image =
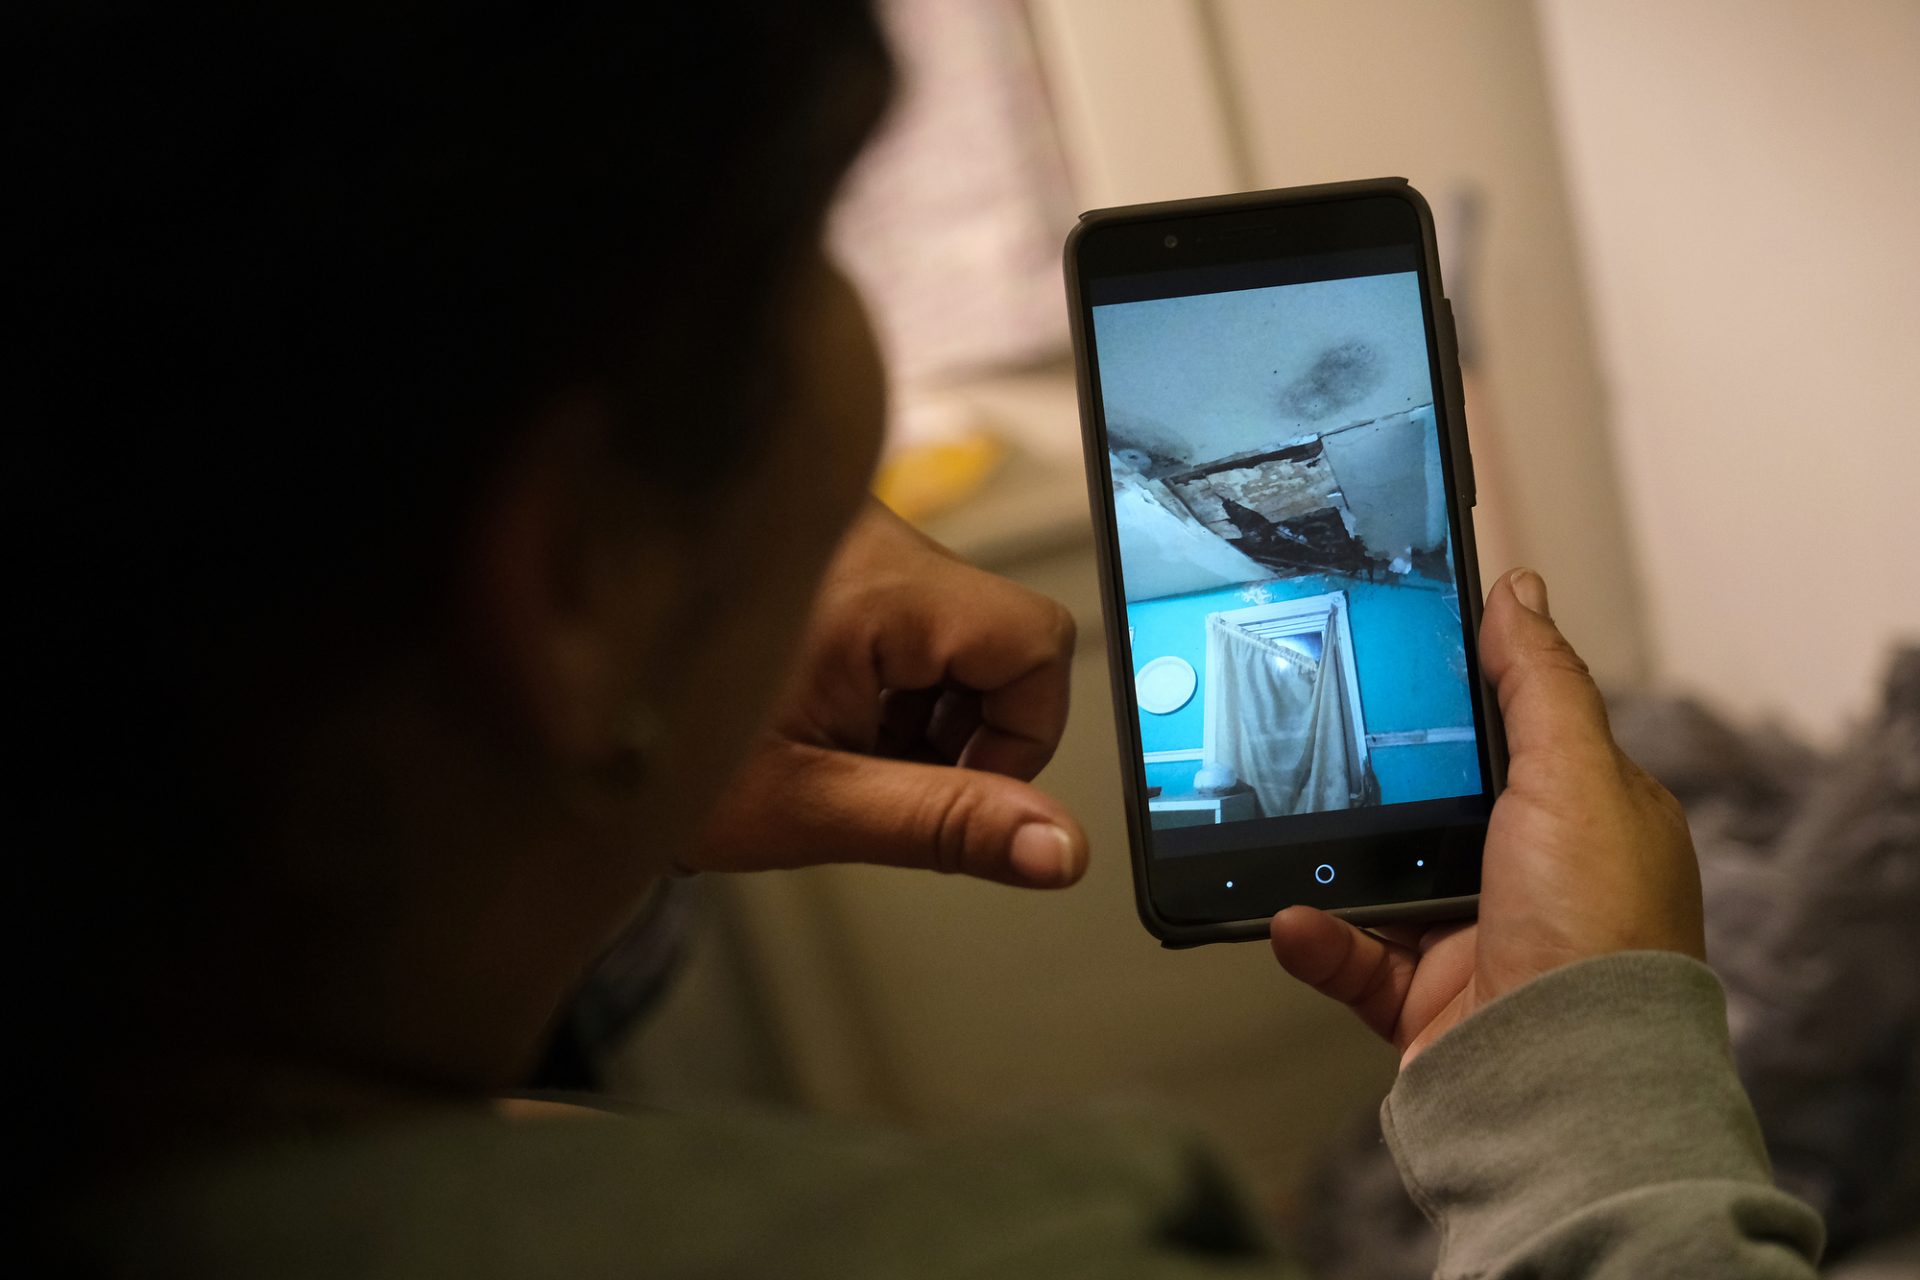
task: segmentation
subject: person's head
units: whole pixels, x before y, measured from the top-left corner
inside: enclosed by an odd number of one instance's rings
[[[818,249],[827,197],[886,101],[889,62],[862,0],[711,6],[536,0],[482,4],[324,2],[264,5],[32,4],[9,9],[9,45],[28,72],[10,88],[10,183],[27,219],[12,241],[7,286],[31,326],[4,394],[15,448],[33,675],[59,711],[27,716],[29,841],[15,847],[16,898],[45,923],[42,962],[16,984],[84,977],[51,997],[85,1010],[44,1021],[59,1071],[76,1065],[57,1043],[132,1006],[160,1009],[160,1026],[210,1027],[404,1080],[466,1088],[506,1082],[523,1066],[567,965],[581,965],[694,832],[775,690],[824,563],[862,496],[878,443],[880,378],[859,305]]]

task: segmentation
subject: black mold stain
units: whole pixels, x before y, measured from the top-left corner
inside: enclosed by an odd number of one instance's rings
[[[1322,419],[1358,401],[1380,384],[1384,376],[1384,362],[1376,349],[1364,340],[1352,340],[1324,349],[1303,374],[1280,392],[1280,407],[1291,417],[1309,420]]]

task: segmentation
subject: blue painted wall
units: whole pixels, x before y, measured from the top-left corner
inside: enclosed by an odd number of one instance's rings
[[[1206,681],[1205,616],[1261,602],[1242,594],[1258,586],[1275,602],[1338,591],[1346,592],[1359,687],[1367,732],[1378,733],[1472,725],[1459,623],[1447,603],[1453,587],[1415,576],[1389,584],[1331,575],[1308,575],[1131,603],[1126,607],[1133,634],[1133,666],[1136,671],[1154,658],[1171,653],[1192,663],[1201,680],[1191,701],[1169,715],[1140,714],[1145,752],[1201,748]],[[1475,744],[1462,742],[1375,748],[1371,755],[1384,804],[1477,793],[1481,787]],[[1197,761],[1147,765],[1147,781],[1172,793],[1189,791]]]

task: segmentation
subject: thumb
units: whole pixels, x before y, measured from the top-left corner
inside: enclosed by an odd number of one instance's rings
[[[1532,755],[1612,755],[1614,749],[1604,703],[1585,663],[1561,633],[1549,613],[1545,582],[1535,571],[1515,568],[1502,577],[1490,592],[1482,624],[1479,647],[1482,669],[1494,686],[1503,717],[1510,754],[1516,763]]]
[[[962,767],[894,761],[802,743],[783,742],[770,747],[781,759],[753,762],[694,861],[701,870],[760,870],[848,862],[929,869],[1026,887],[1064,887],[1079,880],[1087,867],[1088,847],[1084,831],[1059,802],[1022,780]]]

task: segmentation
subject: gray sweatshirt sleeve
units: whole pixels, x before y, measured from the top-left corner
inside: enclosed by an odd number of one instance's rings
[[[1488,1005],[1409,1064],[1381,1109],[1383,1128],[1408,1189],[1441,1232],[1439,1277],[1563,1278],[1812,1280],[1824,1235],[1817,1213],[1773,1186],[1762,1137],[1731,1062],[1723,994],[1710,969],[1679,955],[1639,951],[1584,961],[1542,977]]]

